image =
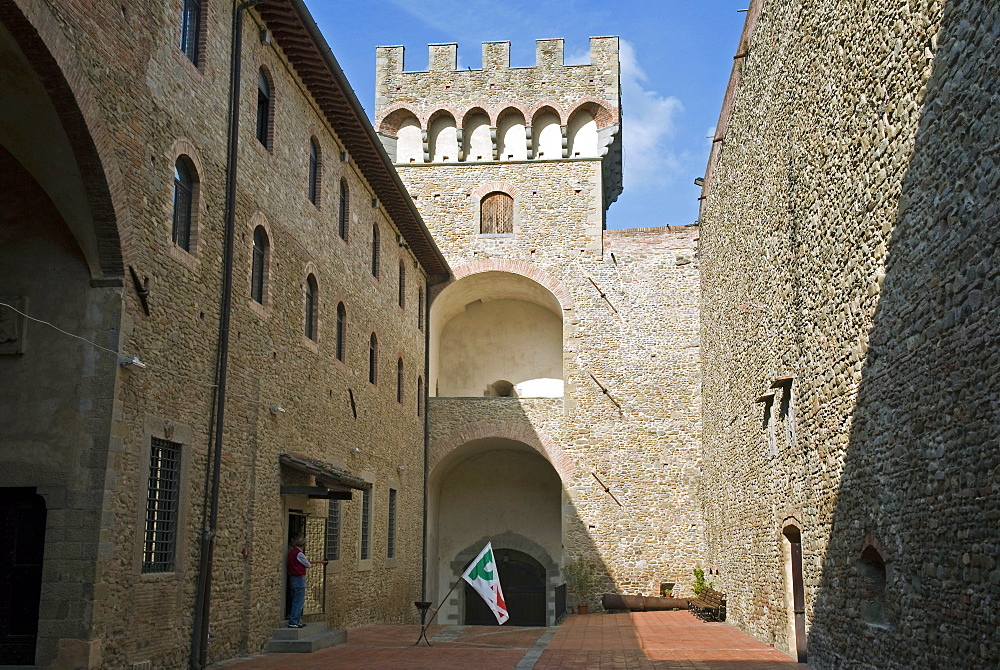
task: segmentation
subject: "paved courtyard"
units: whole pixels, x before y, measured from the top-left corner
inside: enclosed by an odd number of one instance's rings
[[[570,615],[560,626],[551,628],[527,628],[433,625],[427,630],[432,646],[412,646],[419,634],[419,626],[370,626],[349,630],[347,643],[310,654],[272,654],[228,662],[215,666],[227,670],[312,670],[342,668],[375,668],[451,670],[791,670],[808,668],[725,623],[703,623],[685,611],[620,614]]]

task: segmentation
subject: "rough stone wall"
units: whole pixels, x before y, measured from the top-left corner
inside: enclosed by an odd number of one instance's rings
[[[786,524],[801,525],[810,665],[819,668],[987,667],[997,663],[997,458],[997,297],[996,164],[999,7],[986,1],[822,2],[763,0],[757,29],[740,44],[739,81],[717,164],[707,177],[701,239],[704,387],[704,504],[709,564],[720,570],[716,586],[729,594],[729,620],[763,640],[789,649],[789,609],[781,533]],[[886,562],[883,618],[864,615],[878,598],[857,563],[868,546]],[[763,423],[772,381],[788,375],[795,380],[775,390],[771,430]]]
[[[358,561],[360,494],[343,506],[342,561],[328,568],[327,620],[338,627],[380,622],[415,622],[421,570],[423,418],[416,415],[417,377],[424,369],[424,334],[417,326],[417,292],[426,279],[408,251],[397,244],[395,229],[353,163],[340,161],[341,145],[285,59],[280,44],[261,45],[259,19],[251,12],[245,22],[233,312],[220,510],[212,594],[210,661],[259,652],[283,617],[282,569],[287,529],[280,485],[310,483],[280,470],[278,453],[297,450],[373,480],[372,566]],[[67,497],[67,509],[49,515],[45,569],[56,569],[61,555],[83,557],[98,586],[54,594],[93,614],[92,620],[79,616],[75,625],[43,625],[40,666],[123,668],[147,659],[157,668],[184,667],[189,649],[211,435],[213,389],[221,292],[227,109],[231,14],[228,6],[205,3],[202,63],[196,68],[176,46],[181,4],[162,1],[131,7],[34,3],[28,12],[45,43],[70,47],[55,58],[75,88],[89,93],[85,119],[113,139],[113,152],[101,169],[122,180],[114,195],[125,263],[149,281],[150,317],[145,315],[128,277],[122,295],[121,352],[142,359],[146,368],[125,370],[99,358],[102,368],[112,365],[118,376],[111,409],[110,389],[103,390],[103,415],[78,414],[99,435],[101,421],[111,425],[111,440],[95,446],[99,457],[79,456],[79,498]],[[182,443],[181,529],[174,573],[140,574],[149,443],[154,436]],[[178,154],[190,155],[200,181],[196,240],[190,254],[171,243],[173,166]],[[266,65],[274,81],[273,151],[264,150],[254,135],[258,66]],[[270,254],[265,305],[256,305],[249,296],[253,228],[260,223],[269,232]],[[75,521],[84,526],[94,505],[102,506],[99,535],[65,548],[56,531]],[[314,273],[320,286],[317,342],[303,337],[306,274]],[[322,190],[318,208],[307,200],[307,157],[313,134],[322,148]],[[346,244],[337,234],[338,182],[343,176],[350,185],[351,221]],[[386,561],[388,487],[398,489],[396,560]],[[334,337],[337,301],[344,301],[348,316],[345,363],[336,360]],[[368,383],[368,340],[373,331],[380,341],[379,384]],[[372,224],[381,228],[382,277],[373,279],[370,270]],[[397,306],[398,260],[407,264],[406,308]],[[86,473],[106,454],[109,463],[103,481],[89,482]],[[404,360],[404,398],[396,402],[396,360]],[[24,476],[12,485],[43,486],[47,480],[39,470],[37,481]],[[326,503],[306,502],[305,511],[325,517]],[[310,546],[308,554],[319,559],[323,547]]]

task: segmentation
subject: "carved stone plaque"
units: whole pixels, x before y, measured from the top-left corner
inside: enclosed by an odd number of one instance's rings
[[[27,296],[0,296],[0,355],[19,355],[25,353],[25,343],[27,319],[17,311],[27,312]],[[7,305],[19,310],[10,309]]]

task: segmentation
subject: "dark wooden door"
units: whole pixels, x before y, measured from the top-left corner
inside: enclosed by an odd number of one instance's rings
[[[511,550],[493,549],[498,562],[497,568],[501,586],[510,617],[505,625],[522,626],[546,626],[546,600],[544,567],[527,554]],[[465,625],[498,625],[495,616],[480,595],[466,583],[465,588]]]
[[[31,489],[0,488],[0,665],[34,665],[39,612],[46,515],[44,500]]]

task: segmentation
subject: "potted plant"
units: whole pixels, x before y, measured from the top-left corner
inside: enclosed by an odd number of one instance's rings
[[[569,590],[575,598],[576,604],[576,613],[581,614],[589,613],[588,597],[597,584],[590,566],[580,557],[567,563],[563,569]]]

